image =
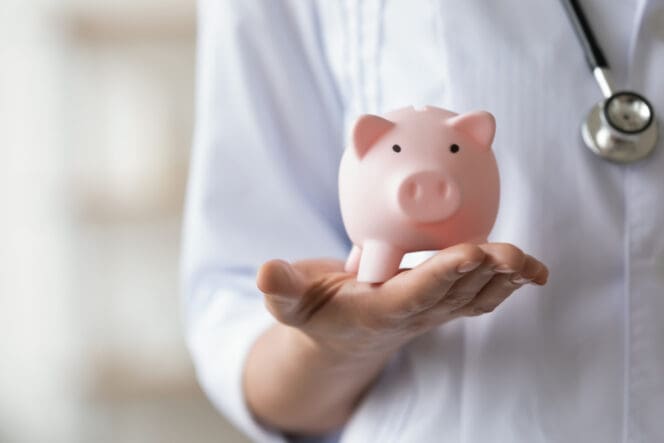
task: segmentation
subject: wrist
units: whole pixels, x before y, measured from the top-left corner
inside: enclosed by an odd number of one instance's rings
[[[342,346],[332,346],[326,341],[317,340],[301,330],[277,322],[258,339],[248,357],[245,372],[243,386],[249,407],[259,420],[276,428],[295,433],[320,433],[339,428],[351,416],[359,400],[381,371],[392,354],[387,352],[349,352]]]
[[[316,362],[320,365],[332,371],[357,370],[383,366],[390,357],[398,350],[399,346],[374,346],[364,343],[357,343],[351,344],[344,342],[342,343],[315,337],[297,328],[281,325],[284,329],[285,342],[296,359],[303,359],[310,362]]]

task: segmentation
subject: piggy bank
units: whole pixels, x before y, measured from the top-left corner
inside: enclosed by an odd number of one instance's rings
[[[491,113],[480,111],[460,115],[437,107],[428,106],[421,108],[408,107],[387,113],[383,116],[364,114],[356,120],[352,133],[352,140],[342,156],[339,172],[339,190],[342,219],[353,246],[346,263],[346,272],[356,272],[358,281],[376,283],[384,282],[396,274],[403,256],[407,252],[442,249],[461,242],[485,243],[497,215],[499,199],[499,178],[497,164],[491,148],[495,132],[495,121]]]

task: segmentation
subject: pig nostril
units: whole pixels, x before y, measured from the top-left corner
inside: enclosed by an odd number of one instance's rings
[[[411,181],[407,184],[406,191],[408,196],[413,199],[416,199],[418,194],[419,188],[415,181]]]
[[[444,195],[446,190],[446,187],[445,182],[441,181],[437,183],[437,193],[440,195]]]
[[[424,196],[424,192],[422,187],[420,183],[416,180],[409,180],[405,185],[404,191],[404,195],[409,199],[414,200],[420,200]]]
[[[414,190],[412,194],[412,196],[415,200],[419,200],[422,196],[422,187],[417,182],[413,182],[413,186]]]

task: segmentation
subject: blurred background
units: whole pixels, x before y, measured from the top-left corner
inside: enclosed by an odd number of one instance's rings
[[[0,7],[0,329],[0,442],[245,442],[214,410],[197,386],[184,342],[179,309],[178,268],[181,217],[192,129],[195,45],[195,1],[189,0],[1,0]]]

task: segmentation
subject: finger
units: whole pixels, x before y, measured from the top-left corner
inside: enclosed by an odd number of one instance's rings
[[[278,321],[291,326],[299,326],[306,322],[312,317],[331,299],[335,296],[346,282],[352,280],[353,275],[343,272],[337,272],[339,268],[343,269],[343,263],[330,260],[307,260],[291,264],[282,260],[273,260],[264,264],[259,270],[257,277],[257,286],[264,292],[266,307]]]
[[[294,267],[284,260],[275,259],[264,263],[259,269],[256,278],[257,287],[266,295],[285,298],[292,298],[297,297],[303,293],[306,287],[303,276]]]
[[[526,261],[526,256],[521,250],[510,244],[502,243],[491,243],[478,246],[485,252],[485,258],[482,264],[475,270],[457,281],[448,292],[441,300],[437,309],[452,311],[461,307],[471,302],[478,294],[483,287],[493,278],[496,273],[504,273],[508,272],[511,274],[521,271]]]
[[[453,317],[462,316],[475,316],[492,312],[507,298],[518,289],[526,283],[518,283],[522,279],[518,274],[516,279],[513,274],[497,274],[480,290],[475,298],[469,303],[451,312]]]
[[[543,286],[547,281],[549,272],[547,267],[539,260],[527,254],[525,256],[525,261],[521,271],[517,273],[520,275],[514,275],[513,278],[519,280],[523,284],[532,282]]]
[[[532,280],[535,283],[539,285],[544,285],[547,283],[549,275],[549,271],[546,265],[538,261],[539,267],[539,269],[536,275]]]
[[[520,272],[516,272],[511,276],[511,280],[515,281],[516,283],[523,284],[529,283],[539,276],[542,270],[545,269],[544,265],[540,263],[537,259],[529,255],[526,255],[526,259],[524,264]]]
[[[512,273],[520,271],[524,266],[526,259],[526,255],[520,248],[508,243],[487,243],[487,244],[478,245],[485,253],[487,257],[487,262],[492,265],[496,273]]]
[[[459,279],[440,299],[432,308],[450,311],[470,303],[482,287],[488,283],[496,273],[493,269],[495,265],[489,262],[484,262],[478,268]]]
[[[548,271],[544,265],[536,259],[529,255],[525,255],[525,262],[520,272],[516,272],[512,274],[499,274],[494,277],[480,290],[475,298],[468,304],[454,311],[451,314],[467,316],[479,315],[491,312],[515,291],[524,285],[533,282],[537,278],[542,278]]]
[[[307,285],[302,275],[287,262],[280,260],[272,260],[263,264],[260,268],[257,274],[256,281],[257,287],[264,293],[265,299],[265,305],[272,315],[279,321],[286,324],[290,324],[297,322],[298,310],[298,306],[301,297],[306,290]]]
[[[484,261],[485,254],[477,245],[469,244],[460,244],[443,250],[413,269],[398,274],[383,284],[382,288],[383,294],[380,300],[383,309],[389,314],[400,313],[406,316],[420,312],[429,308],[434,305],[443,297],[456,281],[475,269]]]
[[[344,262],[336,259],[309,259],[292,262],[292,266],[307,278],[312,279],[323,274],[335,273],[340,272],[345,272]]]

